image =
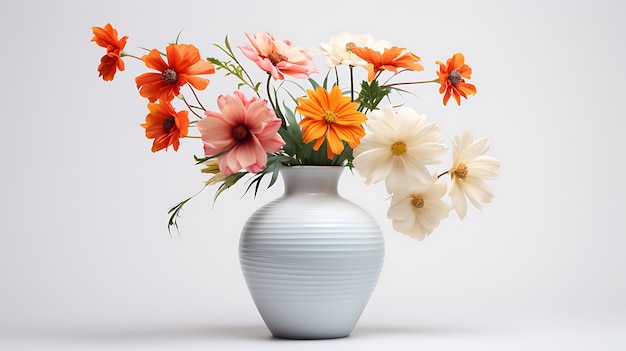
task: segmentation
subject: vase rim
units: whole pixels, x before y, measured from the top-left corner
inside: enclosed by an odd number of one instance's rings
[[[303,165],[301,166],[289,166],[281,168],[280,170],[285,186],[285,195],[298,193],[311,194],[337,194],[338,182],[346,167],[340,166],[325,166]]]
[[[315,173],[322,172],[342,173],[348,166],[334,166],[330,165],[326,166],[318,165],[297,165],[295,166],[283,166],[280,171],[290,172],[292,169],[294,172],[298,172],[301,170],[308,170]]]
[[[295,166],[290,165],[286,165],[282,167],[285,168],[334,168],[344,168],[348,166],[342,165],[293,165]]]

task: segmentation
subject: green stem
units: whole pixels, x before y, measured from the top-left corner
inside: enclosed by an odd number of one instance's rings
[[[271,93],[270,94],[270,89],[271,73],[268,73],[268,78],[266,84],[266,91],[268,98],[269,101],[273,109],[276,110],[275,104],[274,104]]]
[[[439,83],[439,78],[437,78],[432,80],[426,81],[421,81],[405,82],[393,83],[381,85],[382,88],[387,87],[397,86],[402,85],[414,85],[418,84],[435,83]]]
[[[353,103],[354,99],[354,81],[353,70],[353,66],[351,65],[349,65],[350,78],[351,96],[351,100]]]
[[[129,57],[134,58],[140,60],[141,60],[141,58],[137,56],[130,54],[127,53],[123,51],[120,54],[120,58]]]
[[[193,107],[188,103],[187,99],[183,97],[182,99],[183,101],[191,112],[192,113],[197,117],[200,119],[204,118],[198,114]],[[201,106],[200,106],[202,110],[206,110]],[[197,95],[196,98],[197,100]]]
[[[197,94],[192,86],[188,82],[188,85],[198,104],[202,110],[206,111],[206,110],[202,104]]]
[[[226,36],[224,41],[226,48],[226,49],[220,46],[221,45],[214,44],[214,47],[215,46],[225,53],[234,61],[241,70],[248,80],[247,85],[250,86],[257,95],[257,96],[261,97],[258,91],[255,87],[254,81],[252,79],[245,69],[240,63],[233,52],[232,51],[229,40],[228,41],[228,36]],[[242,79],[242,81],[244,81],[245,82],[246,81]]]

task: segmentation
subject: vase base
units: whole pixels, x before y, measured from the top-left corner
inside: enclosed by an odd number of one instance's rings
[[[310,335],[294,334],[274,333],[270,331],[273,337],[277,339],[292,340],[318,340],[337,339],[349,337],[350,333],[346,334],[345,333],[337,334],[330,334]]]

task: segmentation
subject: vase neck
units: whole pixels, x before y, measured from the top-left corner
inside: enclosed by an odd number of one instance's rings
[[[285,188],[284,195],[300,194],[321,195],[334,195],[338,194],[337,188],[339,179],[345,167],[341,166],[289,166],[281,168],[280,172],[284,181]]]

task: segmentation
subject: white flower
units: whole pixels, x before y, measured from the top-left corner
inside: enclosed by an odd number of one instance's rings
[[[482,203],[489,203],[495,197],[490,189],[482,180],[498,179],[496,171],[500,165],[499,161],[492,157],[484,156],[485,152],[489,149],[489,142],[487,138],[483,138],[473,141],[473,137],[471,131],[467,130],[461,136],[455,135],[452,138],[452,148],[453,166],[449,171],[452,180],[449,185],[449,193],[451,197],[452,205],[458,215],[462,219],[465,217],[467,209],[467,198],[477,209],[482,210]]]
[[[372,36],[368,34],[358,35],[352,35],[346,32],[341,33],[333,36],[331,36],[329,43],[321,43],[319,47],[310,50],[314,55],[329,56],[325,64],[330,68],[331,68],[341,65],[362,66],[366,66],[368,63],[353,53],[349,48],[351,46],[376,48],[381,50],[390,45],[385,41],[375,41]]]
[[[391,205],[387,213],[388,218],[391,219],[394,230],[420,240],[426,238],[440,223],[441,219],[448,217],[450,206],[441,199],[446,192],[447,184],[440,182],[436,182],[437,178],[435,176],[432,181],[428,183],[420,184],[415,183],[409,188],[395,192],[392,197]]]
[[[431,175],[426,165],[441,163],[438,158],[447,150],[437,124],[426,122],[426,116],[417,114],[413,109],[406,107],[400,108],[396,113],[390,105],[381,110],[372,111],[369,115],[364,127],[367,134],[361,139],[360,145],[354,150],[354,157],[353,164],[358,173],[365,178],[365,183],[370,184],[385,180],[388,193],[393,193],[397,189],[406,189],[413,180],[419,183],[427,183],[431,181]]]

